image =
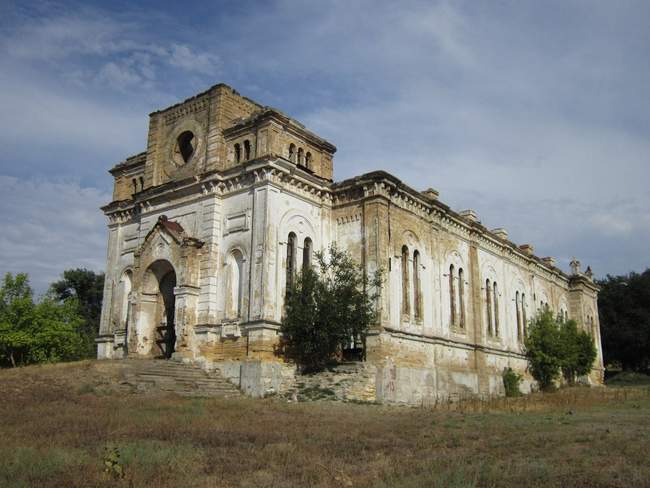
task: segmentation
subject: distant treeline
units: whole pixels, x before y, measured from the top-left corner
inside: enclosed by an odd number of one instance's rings
[[[619,276],[608,276],[604,279],[597,282],[601,289],[599,296],[599,312],[604,359],[606,367],[613,367],[631,371],[650,371],[650,268],[641,274],[635,273]]]

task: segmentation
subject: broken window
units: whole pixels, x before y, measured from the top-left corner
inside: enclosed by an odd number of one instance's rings
[[[422,319],[421,301],[420,294],[421,296],[420,268],[420,253],[416,250],[413,255],[413,271],[414,293],[414,315],[416,319]]]
[[[465,314],[464,291],[464,273],[462,268],[459,268],[458,275],[458,297],[460,316],[460,320],[459,324],[460,328],[465,328]]]
[[[286,264],[286,293],[289,294],[293,286],[295,271],[295,262],[296,240],[296,234],[292,232],[288,235],[287,245]]]
[[[195,150],[195,139],[194,134],[190,131],[184,131],[178,136],[177,141],[177,149],[180,153],[182,158],[185,163],[189,162],[193,155]]]
[[[249,140],[245,140],[243,144],[244,144],[244,160],[248,161],[251,157],[251,145]]]
[[[453,327],[456,323],[456,311],[455,296],[454,275],[455,269],[452,263],[449,269],[449,287],[450,309],[450,323]]]
[[[311,266],[312,243],[312,240],[308,237],[304,239],[303,252],[303,260],[302,267],[303,265],[303,270]]]
[[[236,163],[240,163],[242,154],[241,151],[241,147],[239,143],[238,143],[234,145],[235,157],[235,161]]]
[[[404,245],[402,249],[401,261],[402,283],[402,315],[410,315],[410,298],[409,294],[410,282],[409,284],[408,248]]]

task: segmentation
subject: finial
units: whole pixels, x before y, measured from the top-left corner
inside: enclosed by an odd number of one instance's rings
[[[574,257],[570,263],[570,266],[572,270],[572,274],[575,275],[579,275],[580,273],[581,263]]]

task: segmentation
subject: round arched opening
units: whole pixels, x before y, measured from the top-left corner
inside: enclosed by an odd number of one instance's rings
[[[170,358],[174,352],[176,343],[175,322],[175,300],[174,289],[176,285],[176,274],[172,264],[165,260],[158,260],[151,264],[147,270],[143,284],[143,291],[149,298],[149,309],[147,310],[148,320],[152,322],[152,330],[155,347],[151,352],[156,356],[164,358]]]

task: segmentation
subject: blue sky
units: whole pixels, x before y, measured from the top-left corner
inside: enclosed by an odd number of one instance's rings
[[[39,293],[66,268],[82,266],[98,270],[104,267],[106,228],[99,206],[110,201],[111,181],[107,168],[146,147],[147,114],[223,81],[243,94],[287,112],[336,145],[335,178],[340,179],[376,169],[386,169],[417,189],[437,188],[443,200],[457,210],[473,208],[487,227],[506,227],[515,243],[533,243],[539,256],[554,255],[565,270],[574,255],[601,276],[643,270],[650,265],[650,8],[647,1],[385,1],[294,1],[152,2],[17,2],[4,5],[0,26],[0,272],[28,271]]]

